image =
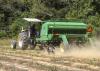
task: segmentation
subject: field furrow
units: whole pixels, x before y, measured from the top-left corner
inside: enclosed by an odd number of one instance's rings
[[[5,47],[6,48],[0,48],[0,67],[1,71],[3,70],[4,71],[100,71],[100,59],[94,59],[82,58],[70,56],[65,55],[67,56],[59,55],[61,56],[54,54],[55,55],[51,54],[50,55],[48,54],[42,53],[45,51],[33,50],[13,50],[9,48]]]

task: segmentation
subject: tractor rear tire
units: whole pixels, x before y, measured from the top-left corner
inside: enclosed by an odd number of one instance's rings
[[[33,50],[35,49],[35,46],[34,45],[30,45],[30,49]]]
[[[30,42],[29,45],[31,50],[34,50],[36,46],[36,41],[33,41],[32,39],[28,42]]]
[[[16,49],[16,44],[11,44],[11,48],[14,49]]]
[[[28,43],[25,43],[21,41],[19,41],[19,48],[23,50],[27,49],[28,47]]]
[[[22,50],[26,50],[28,47],[28,45],[26,45],[21,48]]]

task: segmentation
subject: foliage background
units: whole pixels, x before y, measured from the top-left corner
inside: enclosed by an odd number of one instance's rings
[[[22,26],[24,22],[18,19],[24,18],[22,17],[27,17],[38,18],[43,20],[55,18],[62,18],[67,19],[71,18],[72,20],[72,18],[79,19],[86,19],[87,22],[92,24],[94,26],[100,28],[100,0],[0,0],[0,37],[4,36],[4,35],[6,36],[10,36],[12,31],[14,36],[15,35],[19,32],[21,24]]]

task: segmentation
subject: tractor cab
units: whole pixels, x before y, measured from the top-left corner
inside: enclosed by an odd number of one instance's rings
[[[18,46],[22,49],[27,49],[29,47],[32,49],[34,49],[36,41],[35,43],[35,41],[38,36],[39,38],[40,32],[40,30],[41,26],[40,28],[41,24],[41,20],[36,19],[34,18],[35,19],[29,18],[22,18],[29,23],[26,23],[29,25],[25,28],[23,28],[23,25],[20,32],[18,36]]]
[[[29,25],[28,26],[29,37],[31,38],[34,37],[39,37],[40,33],[39,35],[41,27],[41,23],[42,21],[38,19],[32,18],[23,18],[24,20],[28,22]]]

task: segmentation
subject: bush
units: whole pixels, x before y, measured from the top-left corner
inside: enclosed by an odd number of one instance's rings
[[[28,25],[26,21],[25,21],[21,18],[18,19],[16,19],[12,24],[11,26],[10,24],[10,29],[12,33],[12,37],[13,36],[19,35],[17,34],[21,31],[22,25],[24,28]]]
[[[2,37],[6,37],[7,35],[8,34],[4,31],[0,31],[0,39]]]

